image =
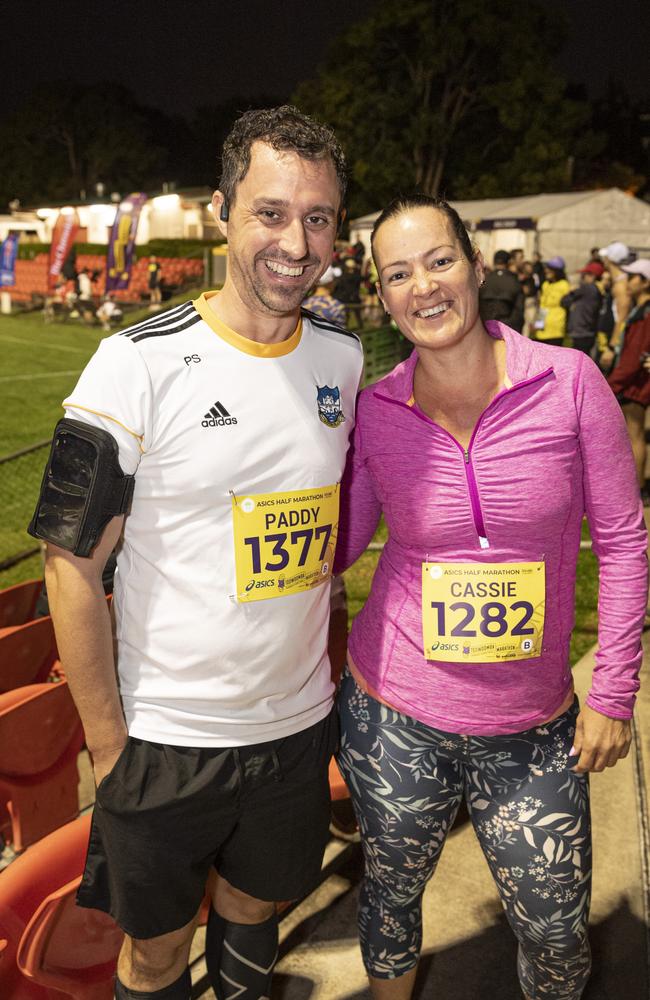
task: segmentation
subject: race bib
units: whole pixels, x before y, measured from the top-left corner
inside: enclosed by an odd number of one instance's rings
[[[257,601],[300,592],[320,585],[331,577],[338,524],[340,486],[336,485],[282,493],[233,496],[232,504],[237,590],[237,601],[242,602]]]
[[[497,662],[541,656],[545,611],[545,564],[541,562],[515,563],[426,563],[422,563],[422,611],[424,655],[429,660],[459,663],[468,662]]]

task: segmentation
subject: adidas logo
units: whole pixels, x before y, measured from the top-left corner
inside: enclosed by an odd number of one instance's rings
[[[218,400],[205,415],[201,425],[204,427],[214,427],[237,424],[237,419],[229,414],[225,408]]]

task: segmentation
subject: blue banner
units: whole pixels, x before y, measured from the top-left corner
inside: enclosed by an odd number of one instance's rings
[[[3,242],[0,249],[0,287],[8,287],[15,285],[15,264],[17,256],[19,237],[19,233],[15,232],[9,234]]]

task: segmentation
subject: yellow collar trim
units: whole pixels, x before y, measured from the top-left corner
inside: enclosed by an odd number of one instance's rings
[[[193,302],[194,307],[208,325],[221,339],[242,352],[256,357],[269,358],[275,358],[287,355],[293,351],[300,343],[302,332],[302,319],[300,318],[296,328],[289,338],[281,342],[268,344],[254,341],[237,333],[224,324],[217,316],[208,303],[209,299],[218,294],[217,290],[204,293]]]

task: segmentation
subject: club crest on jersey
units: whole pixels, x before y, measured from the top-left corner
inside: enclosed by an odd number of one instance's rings
[[[329,427],[336,427],[346,420],[341,410],[341,399],[339,387],[330,387],[326,385],[322,387],[317,387],[317,398],[318,412],[320,420]]]

